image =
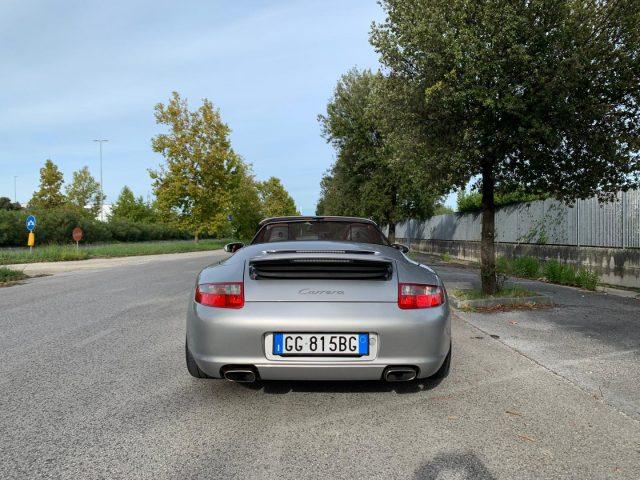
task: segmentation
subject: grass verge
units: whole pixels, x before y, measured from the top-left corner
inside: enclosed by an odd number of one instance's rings
[[[15,270],[10,269],[5,267],[0,267],[0,286],[4,284],[15,282],[21,280],[28,278],[28,276],[21,271]]]
[[[212,250],[222,248],[229,240],[221,240],[205,239],[196,243],[190,240],[152,242],[120,243],[89,245],[78,248],[74,245],[51,245],[35,247],[31,253],[28,249],[16,249],[0,250],[0,265],[28,263],[79,260],[94,258],[100,258],[177,253]]]
[[[517,286],[509,286],[501,289],[494,295],[485,295],[480,289],[467,290],[455,289],[450,293],[461,300],[475,300],[482,299],[505,298],[512,298],[534,296],[537,294]]]

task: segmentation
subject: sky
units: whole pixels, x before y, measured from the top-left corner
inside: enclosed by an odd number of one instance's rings
[[[40,168],[48,157],[60,167],[68,183],[74,171],[87,165],[94,176],[99,179],[98,138],[108,139],[103,148],[103,181],[108,203],[115,200],[124,184],[146,198],[153,191],[147,170],[162,164],[162,157],[151,150],[150,139],[164,129],[154,122],[153,105],[167,101],[175,89],[196,109],[204,97],[212,101],[232,130],[232,148],[251,164],[258,180],[279,176],[303,214],[314,214],[321,177],[334,160],[334,152],[321,136],[317,115],[324,112],[338,78],[352,67],[378,69],[378,57],[367,41],[372,20],[383,20],[383,12],[374,0],[225,1],[205,0],[162,1],[43,1],[1,0],[0,5],[0,57],[3,63],[0,78],[0,196],[14,197],[14,175],[16,179],[18,201],[25,204],[37,188]]]

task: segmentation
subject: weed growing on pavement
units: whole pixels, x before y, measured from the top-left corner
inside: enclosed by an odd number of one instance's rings
[[[17,281],[27,278],[29,277],[21,271],[17,270],[10,269],[5,267],[0,267],[0,284]]]

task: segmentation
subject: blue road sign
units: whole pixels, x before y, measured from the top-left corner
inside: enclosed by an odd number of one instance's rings
[[[35,229],[36,225],[36,217],[33,215],[29,215],[26,220],[26,226],[27,230],[31,232]]]
[[[233,220],[233,216],[232,215],[228,215],[227,218],[228,221],[232,221]]]

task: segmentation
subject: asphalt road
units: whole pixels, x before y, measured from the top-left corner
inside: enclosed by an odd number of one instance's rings
[[[150,478],[241,478],[499,479],[503,478],[634,479],[640,478],[640,422],[613,401],[591,394],[585,386],[513,346],[485,319],[454,317],[454,361],[451,375],[438,385],[426,381],[418,384],[271,382],[256,387],[190,378],[184,366],[184,313],[196,272],[222,255],[212,254],[56,274],[0,290],[0,478],[16,479],[55,478]],[[626,349],[622,335],[615,334],[619,348]],[[569,328],[561,332],[572,340]]]

